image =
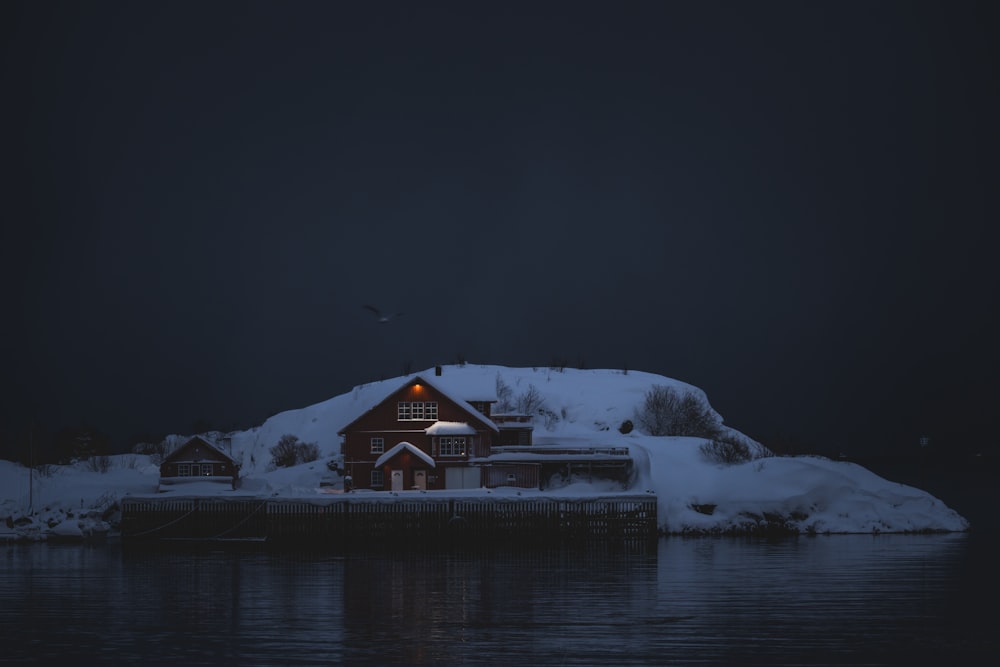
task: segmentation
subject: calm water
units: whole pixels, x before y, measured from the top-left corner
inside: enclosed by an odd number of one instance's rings
[[[4,545],[0,570],[0,664],[52,664],[85,656],[103,665],[486,665],[627,665],[750,664],[789,665],[986,664],[985,652],[999,649],[994,609],[997,589],[991,535],[837,536],[769,541],[721,538],[665,538],[645,554],[604,548],[525,552],[395,555],[383,552],[343,556],[223,550],[131,551],[115,546]]]

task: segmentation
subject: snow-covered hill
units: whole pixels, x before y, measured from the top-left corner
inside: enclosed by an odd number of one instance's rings
[[[646,372],[603,369],[594,370],[535,368],[514,368],[492,365],[445,365],[438,376],[434,367],[412,374],[357,386],[350,392],[311,406],[274,415],[257,428],[232,434],[232,456],[242,463],[244,474],[252,475],[265,470],[270,459],[269,449],[285,434],[294,434],[302,441],[317,443],[323,456],[339,455],[340,440],[337,432],[415,375],[421,376],[452,395],[467,400],[497,400],[498,377],[515,398],[533,387],[542,398],[544,415],[537,415],[534,442],[538,444],[617,444],[623,439],[617,428],[626,420],[634,420],[635,409],[643,402],[646,392],[655,385],[670,386],[681,392],[694,394],[708,404],[708,398],[700,388],[677,380]],[[713,411],[721,424],[723,418]]]

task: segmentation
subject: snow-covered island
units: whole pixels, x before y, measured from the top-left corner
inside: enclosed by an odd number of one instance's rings
[[[496,395],[498,388],[509,391],[509,400],[532,393],[533,449],[578,447],[627,448],[635,467],[628,482],[577,477],[546,481],[545,489],[501,488],[397,492],[499,496],[536,494],[573,497],[629,493],[656,495],[659,530],[665,534],[737,534],[762,521],[777,521],[794,532],[805,534],[917,532],[955,532],[969,530],[969,522],[938,499],[920,489],[887,480],[856,464],[813,456],[773,456],[766,447],[725,424],[699,388],[664,376],[639,371],[526,368],[464,364],[443,367],[442,379],[450,391],[465,395]],[[407,375],[357,386],[352,391],[311,406],[278,414],[248,431],[204,434],[241,465],[240,488],[204,482],[161,487],[158,462],[148,454],[113,455],[99,467],[87,461],[33,471],[10,461],[0,461],[0,532],[4,539],[79,539],[102,536],[115,530],[117,500],[125,496],[214,494],[304,498],[344,492],[343,475],[332,473],[329,463],[342,461],[339,431],[406,381]],[[636,415],[652,387],[668,387],[702,401],[721,432],[748,445],[752,459],[727,465],[706,455],[706,438],[648,435]],[[274,467],[271,450],[286,434],[317,447],[319,459],[287,467]],[[365,490],[367,497],[393,496],[393,492]],[[188,435],[168,438],[175,447],[187,441]],[[434,378],[436,368],[414,374]]]

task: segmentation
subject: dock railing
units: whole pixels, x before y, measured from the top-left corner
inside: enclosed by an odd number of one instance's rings
[[[428,493],[406,497],[376,498],[347,494],[321,499],[261,498],[126,498],[122,500],[122,539],[133,542],[154,541],[256,541],[279,545],[346,546],[377,542],[446,544],[464,541],[518,543],[649,540],[658,535],[656,496],[636,495],[566,497],[537,495],[523,496],[458,497]]]

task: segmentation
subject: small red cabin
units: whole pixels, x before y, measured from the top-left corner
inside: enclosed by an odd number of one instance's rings
[[[239,474],[239,467],[233,459],[201,436],[194,436],[165,457],[160,466],[160,485],[202,481],[230,484],[234,490],[238,486]]]

